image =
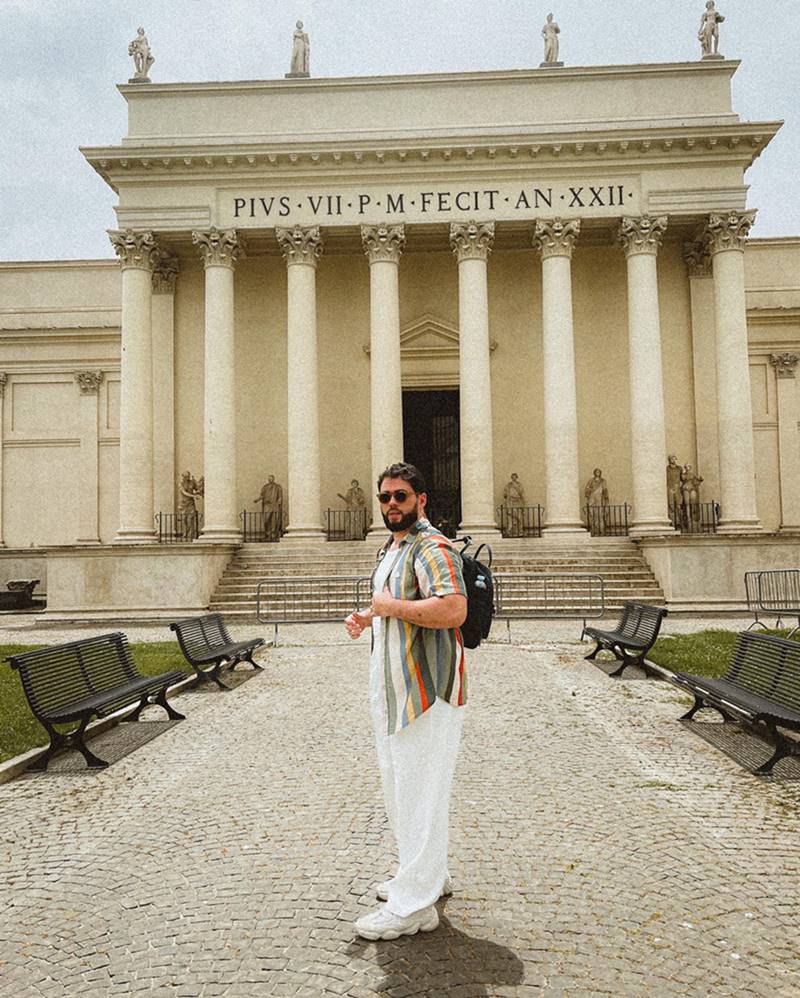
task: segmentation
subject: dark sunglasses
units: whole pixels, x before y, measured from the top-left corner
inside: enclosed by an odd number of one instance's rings
[[[377,496],[381,504],[388,504],[393,497],[399,503],[403,503],[409,496],[415,494],[409,490],[399,489],[398,490],[381,492]]]

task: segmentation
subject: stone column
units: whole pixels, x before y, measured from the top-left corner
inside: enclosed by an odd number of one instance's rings
[[[149,543],[155,540],[153,509],[153,393],[151,310],[151,274],[159,255],[152,232],[136,232],[129,230],[109,233],[113,247],[120,259],[122,273],[121,316],[120,467],[119,481],[120,513],[115,543]]]
[[[276,235],[287,264],[288,300],[287,306],[288,410],[288,496],[289,518],[286,539],[321,540],[324,536],[321,524],[319,426],[319,396],[316,317],[316,270],[323,246],[319,227],[302,228],[298,226],[291,229],[276,228]]]
[[[176,483],[174,461],[174,295],[179,262],[173,257],[164,257],[157,263],[152,276],[152,290],[153,394],[154,484],[154,512],[174,512]]]
[[[622,218],[619,235],[627,260],[629,355],[632,475],[633,483],[633,516],[630,533],[636,535],[671,532],[673,528],[669,519],[665,476],[666,444],[657,266],[657,254],[667,226],[667,216],[654,217],[643,216],[636,218]]]
[[[237,507],[235,398],[236,394],[234,333],[234,270],[236,261],[244,252],[243,240],[234,229],[220,230],[212,227],[208,232],[192,232],[192,240],[200,249],[205,269],[204,421],[204,524],[200,538],[201,542],[239,543],[241,539]]]
[[[3,466],[4,444],[4,412],[5,404],[4,400],[6,387],[8,380],[8,375],[4,372],[0,372],[0,547],[4,547],[5,543],[3,537],[3,491],[4,477]]]
[[[458,262],[459,294],[459,358],[461,519],[460,532],[497,534],[494,504],[492,409],[488,299],[487,262],[494,242],[494,223],[478,223],[470,221],[464,224],[454,223],[450,225],[450,243]]]
[[[697,451],[695,465],[704,479],[703,491],[709,500],[719,498],[719,450],[717,420],[717,392],[714,299],[711,259],[703,239],[695,239],[685,243],[683,254],[686,262],[689,280],[691,316],[694,387],[694,405]]]
[[[372,503],[372,524],[369,532],[386,532],[377,498],[375,483],[380,472],[391,464],[403,459],[403,437],[399,299],[399,261],[405,245],[404,225],[388,225],[372,226],[362,225],[361,230],[362,241],[370,266],[370,364]]]
[[[99,390],[104,378],[103,371],[90,371],[76,372],[75,377],[80,393],[80,421],[81,431],[78,508],[79,512],[79,533],[76,541],[77,545],[99,545],[99,431],[98,427],[99,413]]]
[[[543,356],[545,435],[546,505],[543,534],[553,536],[568,534],[588,536],[580,516],[580,491],[578,461],[578,437],[571,278],[571,258],[580,227],[579,220],[536,221],[533,242],[542,257]]]
[[[780,532],[800,534],[800,441],[798,433],[798,421],[800,417],[796,377],[796,370],[800,358],[797,354],[785,353],[780,355],[770,354],[770,361],[777,374],[777,397],[781,517]]]
[[[740,533],[761,529],[756,503],[754,451],[745,294],[744,261],[744,243],[755,216],[755,211],[710,214],[704,235],[712,258],[715,310],[721,517],[719,531],[723,533]]]

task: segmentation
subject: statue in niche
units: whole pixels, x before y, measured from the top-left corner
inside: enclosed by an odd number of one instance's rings
[[[701,58],[723,58],[719,53],[719,25],[726,19],[715,9],[715,0],[707,0],[701,19],[700,29],[697,37],[701,44]]]
[[[267,481],[260,490],[260,495],[252,502],[261,503],[265,537],[267,541],[277,541],[284,531],[283,516],[283,489],[275,480],[275,476],[270,474]]]
[[[310,49],[309,36],[303,29],[303,21],[297,21],[295,30],[293,34],[293,41],[290,71],[287,77],[309,77],[310,73],[309,67],[310,63]]]
[[[346,518],[346,539],[362,539],[366,528],[366,496],[357,479],[352,479],[350,487],[344,495],[337,493],[338,497],[344,501],[349,515]]]
[[[150,82],[149,71],[155,60],[153,56],[143,27],[138,27],[137,36],[129,45],[128,54],[134,58],[135,75],[128,82]]]
[[[608,532],[609,524],[609,495],[606,482],[600,468],[594,468],[593,476],[587,483],[584,489],[584,496],[586,501],[588,518],[590,529],[593,534],[604,534]]]
[[[682,480],[681,482],[682,469],[676,456],[672,453],[668,458],[668,463],[666,467],[668,514],[674,528],[680,528],[681,512],[683,503]]]
[[[524,489],[517,473],[512,473],[511,478],[504,488],[503,493],[503,505],[509,509],[508,520],[508,536],[523,536],[525,498]]]
[[[560,27],[554,20],[554,15],[551,13],[547,15],[546,22],[542,29],[541,33],[544,39],[544,61],[540,64],[542,67],[551,66],[560,66],[564,64],[558,61],[559,49],[559,41]]]
[[[182,472],[179,488],[180,495],[179,506],[179,512],[182,523],[182,534],[184,541],[192,541],[199,536],[199,518],[197,500],[204,495],[204,478],[202,477],[198,480],[193,477],[189,471]]]
[[[699,488],[704,479],[695,473],[690,464],[686,464],[682,467],[680,478],[682,495],[683,517],[685,526],[690,529],[696,529],[700,521],[700,495]]]

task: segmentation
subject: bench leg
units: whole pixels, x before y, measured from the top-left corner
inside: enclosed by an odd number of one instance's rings
[[[230,690],[231,688],[223,682],[219,676],[222,663],[217,661],[212,668],[205,670],[198,667],[196,670],[201,682],[214,682],[221,690]]]
[[[724,723],[729,723],[731,720],[720,708],[713,704],[708,703],[696,694],[693,694],[695,702],[693,706],[683,715],[678,718],[678,720],[691,720],[698,711],[707,707],[708,708],[716,710],[722,718]]]
[[[84,733],[89,720],[88,716],[81,723],[78,729],[68,737],[70,743],[74,742],[74,746],[83,756],[89,768],[107,768],[109,763],[96,756],[88,747],[85,742]]]
[[[47,770],[50,761],[56,753],[68,743],[68,738],[49,725],[45,724],[47,730],[50,738],[50,743],[43,756],[27,767],[27,771],[36,771],[43,772]]]
[[[629,665],[633,665],[641,667],[643,656],[637,656],[633,657],[629,656],[618,646],[615,646],[610,649],[614,654],[616,658],[620,661],[620,665],[608,674],[610,678],[616,678],[621,677],[624,671]]]
[[[603,650],[603,646],[601,642],[597,642],[596,646],[594,650],[584,657],[585,660],[594,660],[599,652]]]
[[[167,712],[168,716],[171,720],[184,720],[186,716],[176,711],[169,702],[166,696],[167,689],[165,687],[160,690],[154,699],[154,703],[162,707]]]
[[[149,694],[145,694],[140,701],[135,710],[120,720],[123,722],[139,722],[141,712],[149,705]]]
[[[254,661],[252,657],[252,652],[244,657],[243,661],[247,661],[252,665],[255,670],[263,671],[263,667]]]
[[[760,766],[755,769],[754,773],[760,775],[771,775],[774,765],[783,758],[788,757],[794,754],[795,743],[779,733],[774,725],[769,724],[767,727],[769,734],[771,744],[774,748],[773,755]]]

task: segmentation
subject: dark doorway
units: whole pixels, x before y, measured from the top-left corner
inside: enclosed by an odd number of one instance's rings
[[[460,496],[459,391],[455,389],[431,391],[403,390],[404,459],[418,467],[425,477],[428,488],[427,516],[434,525],[448,536],[454,537],[461,517]]]

